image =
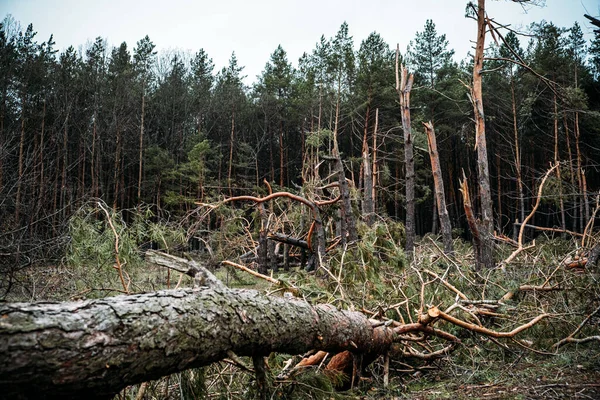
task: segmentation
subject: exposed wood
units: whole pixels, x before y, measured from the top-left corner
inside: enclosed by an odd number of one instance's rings
[[[377,190],[376,190],[378,183],[379,178],[377,155],[377,133],[379,125],[379,108],[376,108],[375,123],[373,133],[373,152],[372,171],[373,181],[372,190],[373,210],[374,214],[377,207]]]
[[[428,310],[429,317],[437,319],[439,318],[458,326],[496,338],[511,338],[523,331],[531,327],[543,319],[549,317],[549,314],[540,314],[528,322],[508,332],[499,332],[477,325],[466,322],[452,316],[443,312],[434,306]]]
[[[493,251],[493,217],[489,171],[483,102],[482,81],[486,29],[485,0],[477,0],[477,37],[475,49],[473,71],[473,82],[471,90],[471,101],[473,105],[476,131],[475,136],[475,145],[477,153],[477,170],[481,213],[478,223],[479,249],[476,253],[476,261],[478,268],[494,268]]]
[[[470,194],[467,179],[463,170],[463,178],[460,184],[459,192],[461,192],[463,199],[463,206],[468,224],[472,235],[473,245],[476,255],[476,259],[482,245],[481,242],[481,238],[479,230],[479,225],[475,217],[470,198]]]
[[[404,139],[405,188],[406,194],[406,218],[405,222],[406,240],[405,250],[411,253],[414,249],[415,233],[415,196],[414,187],[415,181],[414,160],[413,141],[411,129],[410,104],[410,94],[414,79],[413,74],[409,74],[407,68],[401,66],[401,74],[399,74],[399,45],[397,45],[396,52],[395,72],[396,74],[396,90],[399,96],[400,107]]]
[[[197,264],[195,261],[183,259],[179,257],[164,253],[152,250],[148,250],[145,254],[145,258],[147,262],[159,265],[176,271],[191,277],[197,287],[206,286],[213,288],[217,288],[224,289],[225,287],[222,282],[215,277],[209,270]]]
[[[449,216],[446,205],[445,198],[445,194],[443,180],[437,147],[437,143],[434,130],[433,123],[430,121],[422,124],[424,125],[428,141],[429,152],[431,163],[434,182],[435,191],[434,195],[436,199],[437,208],[441,225],[442,236],[444,245],[444,250],[447,254],[453,252],[452,233],[452,229]]]
[[[99,207],[105,214],[107,223],[108,223],[115,238],[114,246],[115,254],[115,263],[114,267],[118,272],[119,278],[125,292],[125,293],[129,293],[129,285],[125,281],[123,269],[123,266],[120,260],[120,248],[119,244],[120,238],[118,233],[115,228],[110,214],[107,209],[103,205],[100,201],[97,203]]]
[[[278,280],[266,275],[260,273],[240,264],[225,260],[226,261],[222,261],[223,264],[235,267],[236,268],[248,273],[254,276],[276,285],[281,285],[281,281]]]
[[[560,163],[556,163],[547,171],[542,179],[538,188],[538,192],[535,205],[531,211],[527,216],[521,225],[519,232],[517,243],[517,247],[501,264],[503,268],[508,264],[521,252],[527,248],[523,246],[523,234],[528,221],[533,217],[539,206],[542,198],[543,188],[546,181],[548,177],[553,171],[559,167]],[[535,246],[535,240],[533,244]]]

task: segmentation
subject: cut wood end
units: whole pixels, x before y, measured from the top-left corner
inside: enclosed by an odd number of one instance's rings
[[[440,315],[440,310],[435,306],[434,306],[430,308],[427,313],[432,318],[438,318]]]

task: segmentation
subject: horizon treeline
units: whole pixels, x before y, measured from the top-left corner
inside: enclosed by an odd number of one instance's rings
[[[52,37],[40,43],[32,24],[24,29],[8,15],[0,27],[0,253],[44,251],[47,241],[65,232],[69,216],[90,199],[100,198],[119,211],[150,203],[156,215],[184,215],[195,207],[194,201],[216,201],[219,197],[243,194],[265,194],[264,179],[276,188],[297,192],[301,186],[331,174],[327,163],[316,166],[317,155],[331,153],[331,132],[337,128],[340,151],[355,203],[362,201],[363,178],[362,155],[365,150],[374,157],[376,213],[404,220],[404,160],[401,119],[395,77],[395,50],[375,32],[356,43],[345,22],[333,38],[323,37],[292,66],[282,43],[265,62],[264,71],[250,87],[243,85],[243,69],[233,52],[228,66],[216,72],[210,56],[201,48],[194,54],[174,52],[158,55],[150,37],[112,47],[100,37],[78,51],[72,46],[61,52],[55,49]],[[487,43],[483,93],[496,231],[511,235],[514,220],[521,220],[532,208],[539,179],[553,161],[561,161],[560,174],[549,181],[542,206],[531,223],[582,232],[595,208],[600,179],[597,160],[600,155],[600,38],[587,43],[579,24],[564,28],[542,21],[531,26],[528,38],[507,30],[503,41]],[[473,182],[471,197],[477,202],[473,112],[466,83],[471,77],[471,58],[457,63],[445,37],[430,19],[399,58],[415,76],[411,105],[415,149],[416,193],[416,232],[420,235],[439,229],[424,122],[434,122],[451,226],[467,231],[459,185],[463,174]]]

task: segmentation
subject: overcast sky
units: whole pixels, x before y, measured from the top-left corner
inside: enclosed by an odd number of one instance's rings
[[[322,34],[327,38],[334,36],[342,23],[347,22],[356,47],[373,31],[377,31],[392,48],[399,42],[402,54],[418,30],[422,32],[426,19],[433,19],[439,33],[445,33],[458,59],[462,59],[468,52],[476,30],[475,22],[464,18],[466,0],[215,0],[211,1],[201,0],[0,0],[0,16],[11,14],[24,28],[31,22],[38,33],[37,40],[42,43],[53,33],[57,47],[62,50],[72,44],[76,48],[100,36],[108,40],[109,45],[115,46],[125,41],[132,50],[137,41],[146,35],[156,44],[158,52],[173,49],[195,52],[202,47],[215,62],[216,71],[225,66],[234,50],[249,84],[260,74],[273,51],[281,43],[294,67],[303,52],[311,52]],[[583,16],[584,12],[596,16],[600,14],[599,0],[547,0],[545,7],[524,8],[507,0],[493,1],[487,0],[488,15],[497,21],[518,28],[525,28],[529,23],[543,20],[552,21],[558,26],[569,27],[578,20],[587,38],[591,38],[592,27]]]

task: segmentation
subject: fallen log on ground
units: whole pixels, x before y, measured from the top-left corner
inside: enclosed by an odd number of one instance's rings
[[[21,399],[110,399],[125,387],[189,369],[204,366],[223,359],[250,355],[259,381],[264,381],[259,375],[262,357],[274,352],[301,354],[313,350],[332,353],[329,369],[352,374],[352,382],[362,368],[393,349],[394,342],[421,341],[428,336],[454,343],[461,342],[457,337],[433,325],[440,320],[493,337],[512,337],[548,315],[541,315],[526,324],[507,333],[497,332],[459,320],[433,308],[418,317],[418,322],[403,324],[392,320],[376,321],[358,312],[339,310],[328,304],[314,306],[303,300],[268,296],[254,290],[237,290],[227,288],[208,271],[192,262],[152,251],[148,258],[156,263],[192,276],[196,286],[192,289],[170,290],[74,302],[9,303],[0,305],[0,398]],[[422,357],[432,357],[438,353],[433,352]]]
[[[239,290],[201,288],[158,292],[68,303],[4,304],[0,306],[0,397],[17,398],[110,398],[126,386],[154,379],[190,368],[203,366],[228,357],[228,351],[243,356],[265,356],[272,352],[299,354],[315,349],[337,352],[348,350],[365,353],[374,352],[381,354],[393,341],[393,330],[382,326],[374,328],[366,316],[357,312],[340,311],[328,305],[312,306],[304,301],[266,296],[254,290]]]

